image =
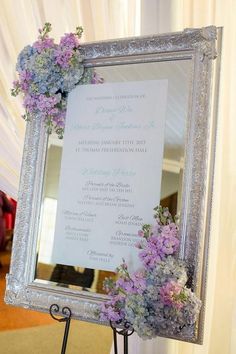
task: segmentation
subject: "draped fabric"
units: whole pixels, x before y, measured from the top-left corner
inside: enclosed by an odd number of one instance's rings
[[[145,10],[148,17],[142,17],[145,12],[141,11],[142,34],[153,33],[157,28],[160,32],[179,31],[191,27],[201,27],[210,25],[223,26],[224,28],[221,75],[219,102],[217,143],[212,216],[211,239],[208,276],[204,344],[201,346],[164,339],[157,339],[150,341],[142,341],[135,337],[131,343],[131,354],[233,354],[236,350],[236,284],[235,280],[236,270],[236,258],[235,254],[236,236],[236,228],[234,224],[234,212],[236,205],[236,165],[235,160],[236,142],[235,138],[236,126],[236,105],[235,101],[236,91],[236,79],[235,70],[236,48],[235,44],[236,28],[235,14],[236,6],[236,1],[206,0],[172,0],[167,7],[165,1],[152,2],[152,9],[147,6]],[[160,28],[160,18],[163,23],[163,28]],[[162,13],[153,10],[159,8]],[[148,4],[143,1],[143,5]]]
[[[11,196],[16,199],[18,188],[25,127],[25,123],[21,116],[23,112],[21,97],[17,98],[11,97],[10,92],[12,81],[16,79],[15,68],[17,56],[23,47],[34,42],[38,35],[38,28],[42,28],[45,22],[50,22],[53,28],[52,35],[57,42],[64,33],[74,32],[76,27],[80,24],[84,29],[83,42],[95,41],[99,40],[132,36],[140,34],[140,0],[50,0],[1,0],[0,23],[0,51],[1,55],[0,60],[0,188]]]
[[[211,25],[224,26],[224,30],[217,141],[211,236],[211,241],[206,312],[204,345],[200,346],[164,339],[143,342],[135,337],[130,339],[130,354],[233,354],[236,350],[236,306],[235,302],[236,286],[235,278],[236,272],[235,263],[236,228],[233,221],[236,208],[236,165],[235,161],[236,141],[235,137],[236,127],[236,68],[235,64],[236,56],[236,23],[235,19],[236,7],[236,0],[80,0],[16,0],[1,0],[0,23],[0,182],[0,188],[15,198],[17,196],[25,123],[20,117],[22,113],[21,100],[10,96],[11,82],[15,79],[14,72],[17,55],[24,46],[35,41],[38,29],[47,21],[52,23],[53,29],[52,35],[57,41],[63,33],[73,31],[77,25],[83,25],[85,33],[82,41],[91,41],[145,34],[175,31],[179,31],[189,27],[200,27]]]
[[[236,228],[234,224],[234,211],[236,207],[236,165],[235,160],[236,142],[235,138],[236,126],[236,104],[235,100],[236,94],[236,77],[235,72],[236,48],[235,44],[236,30],[235,14],[236,10],[236,1],[232,0],[174,0],[172,4],[173,23],[172,30],[179,30],[190,27],[201,27],[209,25],[223,26],[223,41],[219,103],[215,177],[213,199],[213,209],[211,235],[210,257],[205,330],[205,339],[203,347],[184,343],[176,344],[174,354],[233,354],[236,350],[236,285],[235,279],[236,271],[236,255],[235,251],[236,241]]]

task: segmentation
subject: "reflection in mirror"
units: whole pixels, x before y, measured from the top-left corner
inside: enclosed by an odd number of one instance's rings
[[[185,137],[188,107],[188,95],[190,91],[190,77],[192,64],[191,60],[176,60],[178,61],[156,62],[150,62],[100,67],[96,68],[97,73],[104,79],[104,82],[113,82],[136,81],[166,79],[168,80],[168,89],[167,108],[165,126],[164,148],[161,187],[157,186],[157,190],[161,188],[161,206],[167,206],[173,215],[177,213],[180,209],[181,201],[181,191],[184,161],[185,147]],[[60,176],[60,169],[63,146],[63,140],[59,140],[56,136],[50,135],[48,141],[47,156],[45,169],[40,224],[38,236],[38,243],[37,260],[35,280],[37,282],[99,293],[103,293],[102,284],[105,277],[110,276],[115,276],[114,273],[100,269],[95,269],[81,268],[79,262],[77,267],[52,263],[52,252],[54,240],[59,180]]]

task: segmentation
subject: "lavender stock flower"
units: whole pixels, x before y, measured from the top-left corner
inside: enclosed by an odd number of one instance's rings
[[[144,225],[143,230],[138,233],[141,238],[138,247],[142,249],[139,254],[144,266],[140,271],[130,274],[124,260],[120,267],[117,269],[119,277],[117,281],[106,282],[106,289],[110,296],[109,300],[102,305],[100,315],[101,320],[124,320],[129,322],[140,337],[144,339],[148,339],[153,338],[158,335],[167,335],[174,336],[181,332],[187,337],[191,338],[194,333],[194,323],[196,322],[201,306],[201,302],[193,292],[186,287],[187,278],[187,274],[184,262],[180,260],[176,257],[179,245],[178,232],[178,227],[167,209],[160,206],[155,208],[156,214],[156,224],[152,225]],[[119,297],[120,294],[122,301],[118,301]]]
[[[46,49],[49,48],[53,48],[54,46],[54,40],[51,38],[46,38],[42,40],[41,39],[37,41],[33,44],[33,48],[35,48],[36,49],[38,53],[40,53]]]
[[[143,249],[139,252],[139,257],[146,268],[147,267],[154,268],[156,264],[162,260],[168,255],[174,254],[178,249],[179,245],[178,232],[178,227],[173,223],[165,225],[157,224],[153,226],[150,226],[149,231],[149,237],[146,237],[146,242],[140,243],[139,242],[138,247]],[[139,235],[145,235],[145,230],[139,231]]]
[[[68,33],[70,34],[66,34],[61,38],[60,42],[60,46],[61,48],[74,49],[79,47],[79,41],[78,36],[72,33]]]
[[[32,116],[36,116],[44,120],[48,133],[54,131],[58,134],[59,138],[63,137],[65,123],[66,101],[69,92],[79,84],[87,84],[91,83],[96,84],[104,82],[101,78],[97,75],[93,69],[85,69],[83,63],[83,58],[80,52],[79,38],[81,37],[83,31],[81,27],[76,27],[76,33],[65,34],[61,39],[59,44],[55,44],[53,39],[48,37],[51,30],[51,23],[46,23],[43,28],[39,30],[39,36],[37,41],[31,46],[29,45],[24,48],[19,55],[17,61],[16,69],[19,75],[19,80],[14,81],[11,92],[13,96],[17,96],[19,93],[23,93],[23,103],[26,110],[25,119],[30,120]]]

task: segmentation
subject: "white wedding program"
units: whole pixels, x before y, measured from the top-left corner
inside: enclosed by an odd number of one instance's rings
[[[153,223],[153,208],[159,203],[164,139],[165,118],[168,80],[149,80],[141,81],[77,86],[69,95],[63,149],[56,222],[52,260],[56,263],[113,271],[125,260],[132,270],[139,268],[138,249],[134,246],[140,239],[138,232],[144,223]]]

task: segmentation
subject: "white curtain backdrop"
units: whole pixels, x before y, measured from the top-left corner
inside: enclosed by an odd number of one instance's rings
[[[57,41],[64,33],[73,32],[79,24],[84,28],[83,42],[87,42],[100,40],[138,35],[140,34],[140,0],[50,0],[0,0],[0,8],[0,109],[0,190],[4,191],[17,200],[17,195],[24,136],[25,128],[25,123],[21,117],[23,111],[20,98],[11,97],[10,92],[12,85],[12,81],[16,79],[15,72],[15,65],[17,56],[24,46],[32,43],[37,39],[38,33],[38,29],[42,27],[45,22],[50,22],[53,28],[52,35]]]
[[[73,31],[77,25],[82,25],[85,31],[83,41],[90,41],[121,37],[183,30],[188,27],[200,27],[211,25],[224,26],[224,30],[218,128],[216,159],[216,169],[214,187],[213,209],[207,304],[204,346],[178,342],[173,340],[159,339],[143,343],[135,337],[131,338],[130,354],[234,354],[236,350],[236,306],[235,302],[236,286],[236,258],[235,254],[236,236],[236,228],[234,224],[234,215],[236,208],[236,165],[235,161],[236,145],[236,68],[235,64],[236,60],[236,0],[66,0],[1,0],[0,25],[0,188],[16,199],[18,187],[25,123],[20,117],[22,113],[20,99],[12,98],[9,93],[14,74],[17,55],[22,48],[36,39],[37,31],[46,21],[52,23],[53,29],[52,35],[57,39],[65,32]]]
[[[234,211],[236,207],[236,163],[235,159],[236,147],[236,104],[235,100],[236,94],[236,68],[235,64],[236,58],[236,48],[235,44],[236,30],[236,0],[192,0],[148,1],[142,0],[141,5],[141,34],[148,34],[183,30],[190,27],[202,27],[210,25],[224,26],[222,63],[219,108],[216,165],[214,188],[210,257],[208,281],[205,326],[205,336],[203,345],[197,345],[159,338],[151,341],[142,341],[136,336],[130,337],[130,354],[232,354],[236,352],[236,266],[236,228],[234,224]]]
[[[236,28],[236,0],[174,0],[172,1],[150,1],[152,2],[142,1],[141,21],[143,34],[153,33],[157,31],[163,32],[174,31],[179,31],[189,27],[201,27],[210,25],[223,26],[224,30],[221,78],[216,159],[216,167],[214,187],[212,227],[211,234],[211,244],[205,326],[205,338],[202,346],[178,342],[173,340],[157,339],[146,343],[134,337],[131,349],[131,354],[232,354],[236,352],[236,284],[235,280],[236,264],[235,248],[236,242],[236,228],[234,224],[234,212],[236,205],[236,165],[235,161],[236,143],[236,104],[235,100],[236,94],[236,77],[235,72],[236,48],[235,44]]]
[[[216,165],[213,201],[213,211],[211,237],[211,248],[207,303],[205,340],[203,346],[195,346],[184,343],[176,343],[174,354],[232,354],[236,352],[236,284],[235,280],[236,270],[236,228],[234,224],[234,211],[236,207],[236,163],[235,159],[236,143],[236,100],[236,69],[235,65],[236,55],[236,48],[235,44],[236,36],[236,0],[173,0],[172,5],[172,30],[180,30],[187,27],[203,27],[211,24],[224,27],[219,105],[218,130],[216,157]]]

